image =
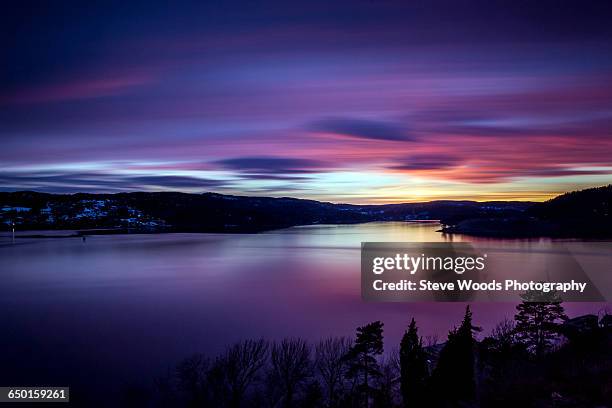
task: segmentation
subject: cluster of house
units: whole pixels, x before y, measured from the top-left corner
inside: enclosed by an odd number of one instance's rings
[[[30,225],[54,227],[58,225],[67,226],[74,224],[102,222],[106,227],[110,222],[113,226],[132,227],[154,227],[163,226],[163,221],[152,219],[144,214],[140,210],[119,204],[113,200],[98,200],[85,199],[72,203],[57,203],[49,202],[43,207],[39,208],[5,205],[0,205],[0,222],[9,226]]]
[[[0,222],[7,225],[13,225],[16,223],[20,223],[23,219],[25,214],[32,211],[32,208],[27,207],[11,206],[2,206],[0,209]]]

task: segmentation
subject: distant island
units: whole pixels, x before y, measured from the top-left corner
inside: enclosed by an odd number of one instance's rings
[[[301,225],[359,223],[377,221],[440,221],[443,233],[498,237],[546,237],[605,238],[612,237],[612,224],[610,214],[612,199],[612,185],[563,194],[543,203],[509,201],[478,202],[474,201],[434,201],[430,202],[378,205],[337,204],[303,199],[235,196],[212,193],[194,194],[171,192],[144,192],[105,194],[52,194],[27,191],[11,192],[0,192],[0,222],[6,229],[31,230],[76,230],[82,233],[113,233],[129,231],[144,232],[216,232],[233,233],[256,232]]]

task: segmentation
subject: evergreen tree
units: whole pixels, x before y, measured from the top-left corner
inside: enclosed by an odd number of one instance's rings
[[[418,331],[415,320],[413,318],[400,343],[400,362],[401,384],[401,391],[404,407],[420,407],[425,406],[425,388],[428,375],[428,371],[426,354],[422,344],[422,340],[418,335]]]
[[[357,333],[356,340],[348,355],[350,364],[347,376],[356,379],[358,383],[358,391],[363,396],[364,406],[368,407],[370,404],[370,398],[375,390],[372,386],[371,380],[381,376],[380,368],[376,357],[383,353],[383,323],[378,320],[357,329]]]
[[[474,346],[475,346],[474,332],[482,330],[472,325],[472,314],[468,305],[461,326],[449,332],[448,339],[440,354],[438,362],[433,374],[433,382],[435,394],[441,406],[455,406],[459,403],[472,401],[475,396]]]
[[[567,316],[565,315],[561,297],[554,291],[546,293],[539,291],[528,291],[520,297],[524,300],[516,308],[518,312],[515,316],[516,324],[516,333],[518,340],[525,344],[528,350],[537,357],[542,356],[547,349],[550,348],[559,335],[560,322],[567,320]]]

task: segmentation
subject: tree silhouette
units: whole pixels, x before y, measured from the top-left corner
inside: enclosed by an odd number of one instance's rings
[[[512,320],[505,319],[494,328],[489,336],[477,343],[473,333],[481,330],[472,324],[472,314],[468,306],[460,326],[449,332],[448,338],[437,358],[435,350],[423,347],[423,340],[419,337],[416,323],[413,318],[401,341],[400,348],[383,358],[383,324],[378,321],[357,329],[357,338],[353,346],[346,338],[326,338],[316,345],[314,362],[305,340],[289,339],[274,344],[270,354],[268,344],[262,340],[241,342],[231,347],[212,361],[200,354],[184,360],[176,368],[157,380],[153,392],[139,386],[126,388],[123,394],[125,406],[248,408],[274,407],[319,408],[382,408],[399,407],[402,398],[406,407],[497,407],[532,406],[535,400],[539,406],[608,406],[610,399],[609,379],[612,374],[612,330],[593,315],[577,317],[579,326],[565,325],[567,329],[577,326],[578,334],[539,360],[530,358],[524,343],[518,340],[520,334],[531,333],[527,338],[534,350],[548,339],[537,326],[547,326],[543,321],[555,324],[564,318],[559,302],[542,302],[539,294],[526,294],[524,304],[518,306],[517,320],[529,323],[530,332],[516,329]],[[436,364],[431,379],[427,377],[428,358]],[[268,374],[264,382],[259,380],[259,373],[265,370]],[[527,302],[531,299],[539,299],[539,303]]]
[[[185,359],[178,364],[176,368],[176,377],[178,390],[186,406],[191,407],[201,406],[206,399],[205,390],[205,381],[210,361],[200,354],[196,354]]]
[[[311,372],[310,349],[305,341],[301,339],[285,339],[280,343],[274,343],[271,354],[271,370],[269,379],[274,387],[277,387],[280,391],[280,398],[282,406],[288,408],[293,406],[295,397],[310,376]]]
[[[363,395],[363,405],[367,407],[370,406],[370,399],[374,390],[371,384],[370,380],[381,376],[380,368],[378,364],[377,357],[383,353],[383,323],[379,321],[375,321],[362,327],[357,328],[356,341],[349,353],[350,366],[347,375],[349,378],[353,378],[357,380],[359,384],[358,389],[359,394]]]
[[[401,383],[401,391],[404,407],[420,407],[425,405],[425,389],[428,376],[428,370],[426,354],[423,348],[422,340],[418,335],[418,330],[415,321],[413,317],[408,329],[403,336],[400,345],[400,361]]]
[[[247,391],[249,387],[256,379],[260,371],[264,366],[267,359],[268,343],[261,339],[259,340],[248,340],[235,344],[227,349],[226,353],[216,361],[214,369],[218,371],[229,406],[233,408],[240,407]]]
[[[516,324],[516,333],[518,340],[525,344],[528,350],[537,357],[541,357],[559,336],[560,321],[566,321],[567,317],[564,312],[561,298],[556,291],[545,293],[533,290],[527,292],[520,297],[524,300],[516,308],[518,312],[515,316]]]
[[[325,388],[325,394],[327,401],[328,407],[335,407],[341,396],[344,390],[343,388],[344,376],[348,368],[348,362],[346,357],[351,348],[351,341],[345,337],[328,337],[317,344],[315,348],[315,368],[320,377]]]
[[[516,331],[516,324],[514,320],[505,317],[502,321],[497,324],[491,331],[490,335],[484,338],[479,345],[480,363],[491,365],[497,370],[503,369],[508,361],[515,360],[520,360],[526,357],[527,352],[524,345],[518,341],[518,337]]]
[[[376,378],[376,392],[374,395],[372,406],[374,408],[380,408],[399,407],[399,399],[400,395],[399,388],[400,375],[399,358],[399,353],[397,349],[395,349],[380,360],[380,367],[381,375]]]
[[[527,370],[534,373],[527,360],[528,354],[524,345],[518,341],[515,328],[517,323],[512,319],[506,317],[492,329],[490,335],[484,338],[478,345],[478,367],[480,381],[478,385],[480,402],[484,406],[503,406],[520,405],[520,403],[515,403],[508,400],[508,395],[516,394],[516,388],[522,388],[518,384],[526,379],[524,372]]]
[[[448,339],[440,354],[438,362],[433,374],[433,381],[437,399],[442,406],[455,406],[460,403],[472,401],[475,396],[475,384],[474,349],[475,343],[474,332],[482,330],[480,328],[472,325],[472,313],[467,305],[464,318],[459,328],[455,328],[449,332]]]
[[[516,323],[512,320],[506,317],[500,322],[492,329],[490,337],[495,343],[496,348],[500,351],[503,352],[512,348],[516,343]]]

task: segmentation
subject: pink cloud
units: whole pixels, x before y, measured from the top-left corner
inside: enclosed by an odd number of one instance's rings
[[[152,82],[154,78],[153,74],[145,73],[132,73],[124,75],[104,75],[96,77],[86,78],[80,78],[42,86],[23,89],[7,94],[0,95],[0,105],[25,104],[69,101],[73,100],[88,99],[122,94],[127,92],[132,88],[144,85]]]

